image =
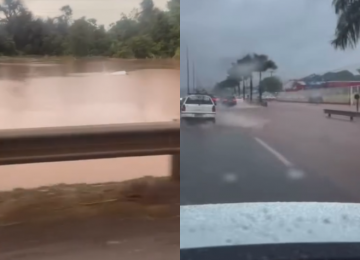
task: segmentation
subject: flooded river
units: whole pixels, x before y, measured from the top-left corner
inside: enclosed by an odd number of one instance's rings
[[[179,117],[179,110],[178,103],[180,83],[180,73],[177,62],[171,61],[127,61],[94,59],[94,60],[70,60],[57,61],[31,60],[13,60],[0,62],[0,129],[59,126],[146,122],[170,121]],[[119,181],[149,175],[165,175],[169,173],[169,161],[166,155],[156,157],[130,158],[40,164],[5,166],[0,166],[0,190],[6,190],[19,187],[26,188],[63,183],[89,183]]]

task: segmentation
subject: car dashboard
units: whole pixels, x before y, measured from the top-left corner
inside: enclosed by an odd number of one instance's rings
[[[306,260],[360,260],[360,243],[303,243],[299,244],[274,244],[252,245],[230,246],[226,246],[206,248],[202,248],[180,249],[180,260]]]

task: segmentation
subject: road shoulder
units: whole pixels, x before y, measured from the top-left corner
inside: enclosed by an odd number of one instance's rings
[[[133,181],[92,185],[81,184],[75,185],[60,185],[28,190],[17,190],[0,193],[0,259],[20,259],[24,260],[59,259],[120,259],[154,259],[158,260],[179,259],[179,211],[180,184],[169,180],[169,178],[159,178],[147,177]]]

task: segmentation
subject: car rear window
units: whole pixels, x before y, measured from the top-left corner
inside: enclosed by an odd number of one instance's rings
[[[186,104],[196,104],[200,105],[202,104],[209,105],[213,105],[213,102],[210,96],[200,95],[192,95],[194,96],[189,96],[186,101]]]

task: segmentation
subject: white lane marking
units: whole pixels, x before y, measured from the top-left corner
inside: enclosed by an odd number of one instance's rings
[[[286,166],[289,167],[293,167],[293,164],[288,160],[281,154],[278,152],[265,142],[259,138],[255,137],[255,140],[271,153],[281,162]]]

